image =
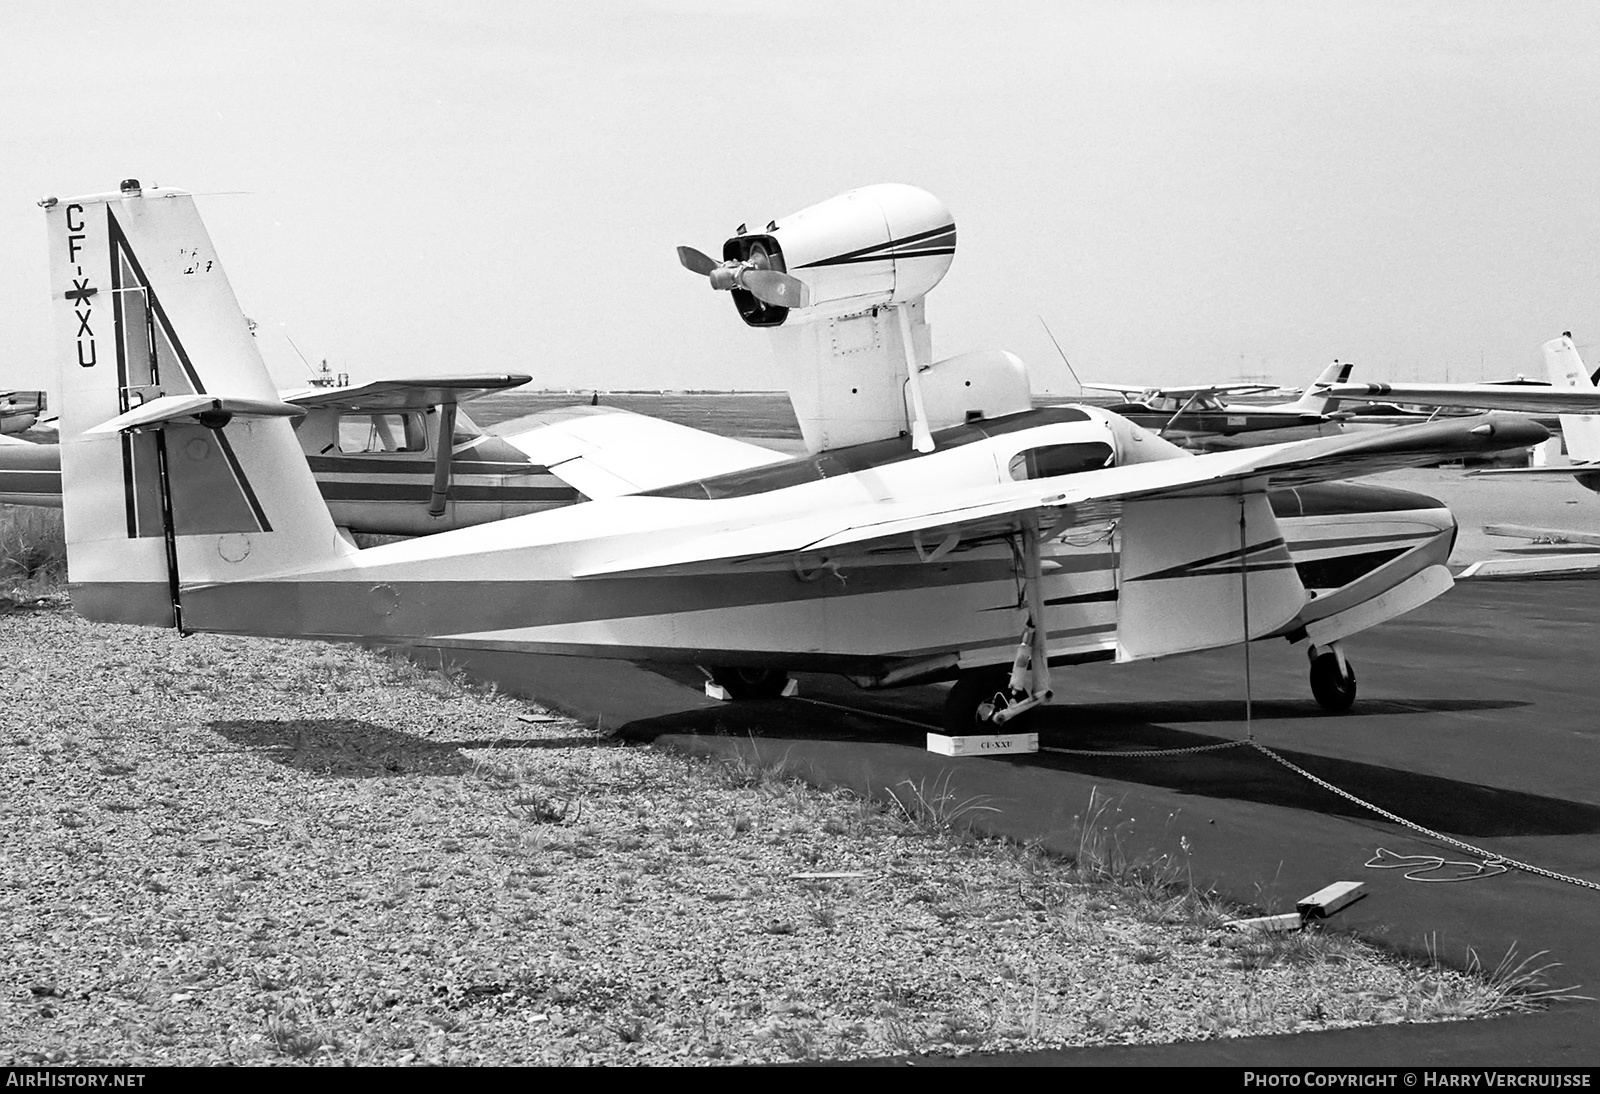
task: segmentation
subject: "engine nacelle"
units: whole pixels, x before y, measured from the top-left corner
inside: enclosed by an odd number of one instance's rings
[[[797,309],[765,303],[740,286],[731,290],[736,306],[746,324],[759,327],[780,326],[791,318],[834,317],[917,300],[938,284],[952,263],[957,233],[949,208],[926,191],[904,184],[880,184],[853,190],[773,222],[765,232],[738,235],[725,241],[722,258],[784,272],[804,282],[809,292],[809,306]]]

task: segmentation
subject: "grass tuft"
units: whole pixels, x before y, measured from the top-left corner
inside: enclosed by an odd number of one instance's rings
[[[947,771],[930,785],[924,780],[914,784],[908,778],[888,791],[902,817],[915,828],[927,835],[967,835],[982,813],[1000,813],[998,808],[988,804],[989,797],[981,795],[958,798],[951,789],[951,773]]]
[[[1482,977],[1487,993],[1484,1014],[1517,1013],[1540,1010],[1555,1002],[1592,1001],[1591,997],[1576,994],[1579,984],[1557,989],[1549,984],[1548,973],[1561,966],[1559,962],[1538,963],[1549,951],[1542,950],[1518,960],[1517,947],[1513,942],[1493,970],[1485,970],[1477,952],[1468,947],[1468,976]]]
[[[58,586],[66,579],[66,552],[62,514],[59,510],[34,507],[0,506],[0,579],[24,582],[36,594]]]

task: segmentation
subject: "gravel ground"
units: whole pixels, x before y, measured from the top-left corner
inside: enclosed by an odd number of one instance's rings
[[[922,787],[933,808],[893,810],[800,786],[773,770],[733,769],[647,746],[619,744],[587,728],[397,659],[350,649],[87,624],[60,608],[0,615],[0,659],[7,682],[0,780],[0,1060],[15,1064],[413,1063],[566,1064],[753,1062],[1176,1040],[1482,1015],[1506,1002],[1489,984],[1454,972],[1404,965],[1335,934],[1258,940],[1221,931],[1212,903],[1172,888],[1182,863],[1107,864],[1123,883],[1096,882],[1071,864],[961,833],[962,806]]]

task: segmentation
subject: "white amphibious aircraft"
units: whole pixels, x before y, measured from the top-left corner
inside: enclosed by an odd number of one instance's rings
[[[726,242],[721,264],[688,252],[751,324],[772,327],[812,455],[770,461],[739,454],[727,471],[680,482],[394,544],[359,550],[333,523],[288,420],[300,412],[275,392],[190,194],[127,184],[121,192],[41,202],[46,208],[61,369],[64,502],[74,608],[90,619],[202,631],[340,640],[431,641],[457,646],[712,665],[742,695],[773,693],[789,669],[840,671],[871,687],[955,677],[947,714],[951,727],[998,726],[1052,697],[1051,666],[1101,660],[1132,661],[1276,636],[1307,645],[1314,693],[1330,709],[1348,707],[1356,686],[1339,641],[1444,592],[1455,521],[1437,501],[1402,492],[1318,483],[1454,455],[1536,443],[1547,434],[1535,424],[1489,416],[1195,457],[1110,413],[1086,407],[1028,408],[1022,364],[1008,354],[969,354],[932,364],[922,299],[949,267],[956,231],[947,209],[919,189],[891,186],[858,190]],[[120,354],[134,313],[166,356],[159,390],[128,385]],[[146,452],[157,470],[159,526],[129,527],[129,466]],[[642,466],[659,459],[648,444],[625,454]]]

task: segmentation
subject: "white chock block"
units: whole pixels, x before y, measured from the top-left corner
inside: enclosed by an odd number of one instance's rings
[[[1327,918],[1366,895],[1361,882],[1342,881],[1336,882],[1297,902],[1297,911],[1303,919]]]
[[[1033,753],[1038,753],[1038,733],[1029,733],[950,736],[928,732],[926,739],[926,750],[943,756],[959,757],[981,756],[1000,757]]]
[[[1264,932],[1286,932],[1299,930],[1305,925],[1300,913],[1284,913],[1229,921],[1224,924],[1225,928],[1237,931]]]

